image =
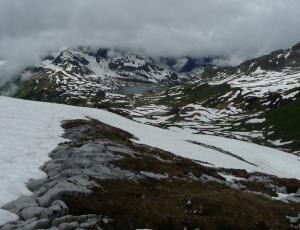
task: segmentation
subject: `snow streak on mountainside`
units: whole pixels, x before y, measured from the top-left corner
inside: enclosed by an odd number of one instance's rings
[[[281,177],[300,179],[300,161],[299,157],[280,151],[250,143],[214,136],[194,134],[192,130],[186,129],[178,129],[168,130],[146,125],[132,121],[115,114],[102,110],[62,105],[28,101],[3,97],[0,97],[0,105],[2,109],[0,115],[2,121],[0,125],[1,146],[0,167],[1,174],[0,181],[1,186],[0,197],[0,206],[8,202],[17,198],[22,194],[28,194],[29,192],[24,184],[30,179],[42,178],[45,175],[39,171],[39,167],[48,159],[48,153],[57,146],[57,144],[63,141],[61,137],[63,131],[60,125],[63,120],[80,119],[89,117],[97,119],[102,122],[124,130],[132,134],[137,138],[136,142],[159,148],[173,153],[177,155],[193,159],[206,166],[217,167],[243,169],[252,172],[256,171],[275,175]]]

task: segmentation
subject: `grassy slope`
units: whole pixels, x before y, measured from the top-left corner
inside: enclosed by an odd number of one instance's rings
[[[171,106],[176,107],[181,107],[186,105],[190,103],[196,103],[203,102],[212,98],[216,98],[226,93],[230,90],[230,86],[226,84],[211,86],[207,84],[202,84],[204,85],[194,86],[187,86],[182,88],[182,94],[179,96],[183,97],[179,100],[173,100],[178,96],[169,96],[170,91],[168,89],[166,92],[166,96],[160,100],[160,103]]]
[[[266,120],[266,125],[271,126],[273,126],[273,130],[275,130],[275,133],[270,136],[273,138],[282,139],[286,141],[293,139],[293,140],[297,140],[297,145],[299,149],[300,141],[300,99],[298,96],[297,100],[282,107],[268,111],[266,114],[267,122]]]

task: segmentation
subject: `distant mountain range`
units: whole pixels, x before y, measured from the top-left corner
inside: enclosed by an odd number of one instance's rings
[[[39,66],[29,67],[14,81],[2,87],[2,94],[8,91],[13,92],[12,96],[26,99],[92,107],[106,108],[140,121],[166,127],[176,126],[192,128],[200,132],[246,140],[278,148],[295,153],[300,153],[300,128],[298,120],[300,99],[300,43],[287,50],[278,50],[264,56],[246,61],[236,67],[217,67],[213,64],[215,59],[210,57],[200,58],[183,57],[179,58],[152,58],[131,52],[122,50],[103,49],[93,50],[89,48],[67,49],[60,50],[44,58]]]

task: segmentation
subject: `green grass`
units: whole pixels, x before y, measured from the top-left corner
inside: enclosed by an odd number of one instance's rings
[[[184,89],[184,92],[187,96],[190,102],[195,102],[204,101],[212,98],[217,97],[226,93],[230,91],[231,87],[229,85],[225,84],[217,85],[212,85],[205,84],[195,87],[188,87]]]
[[[194,86],[187,86],[182,89],[182,94],[180,95],[182,98],[178,100],[173,100],[178,96],[169,96],[170,91],[166,90],[166,97],[162,98],[159,102],[162,104],[170,106],[175,108],[178,107],[182,107],[190,103],[201,103],[209,100],[213,100],[218,98],[219,96],[223,95],[231,90],[230,86],[226,84],[217,85],[213,85],[203,84],[204,85]]]
[[[296,98],[298,99],[294,102],[290,103],[277,109],[270,110],[270,111],[266,113],[267,122],[266,120],[267,127],[268,126],[274,126],[273,129],[276,132],[270,136],[273,138],[276,139],[281,139],[286,141],[291,140],[297,140],[298,143],[297,143],[295,147],[300,148],[300,98]]]

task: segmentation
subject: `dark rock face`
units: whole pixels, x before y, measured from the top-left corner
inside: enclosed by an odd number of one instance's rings
[[[166,57],[163,57],[159,58],[158,62],[163,64],[173,71],[180,73],[187,73],[191,72],[196,69],[200,68],[203,69],[207,67],[211,67],[215,66],[214,62],[215,58],[213,57],[208,57],[196,58],[190,57],[174,58]]]

